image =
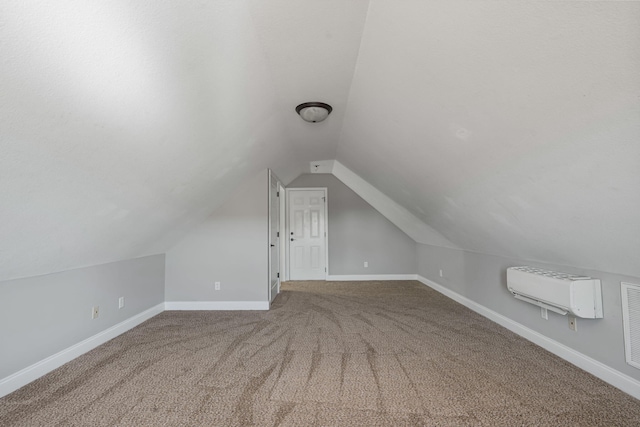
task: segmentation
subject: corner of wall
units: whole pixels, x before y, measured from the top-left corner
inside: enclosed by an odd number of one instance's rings
[[[268,264],[267,259],[268,235],[268,169],[263,169],[239,187],[228,200],[166,253],[165,299],[167,303],[184,302],[259,302],[268,300]],[[219,290],[216,290],[215,283],[219,283]]]

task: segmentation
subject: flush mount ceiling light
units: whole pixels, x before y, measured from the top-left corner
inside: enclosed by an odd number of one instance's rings
[[[324,121],[332,111],[332,107],[326,103],[318,102],[307,102],[301,104],[296,107],[296,111],[301,117],[305,121],[314,123]]]

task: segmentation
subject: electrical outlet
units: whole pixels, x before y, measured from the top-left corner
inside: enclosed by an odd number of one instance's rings
[[[214,284],[214,288],[217,292],[218,291],[221,289],[221,282],[217,281]]]
[[[99,314],[99,306],[95,306],[93,307],[92,308],[92,319],[94,319],[98,318]]]
[[[548,320],[548,312],[547,308],[541,307],[541,317],[546,320]]]
[[[442,277],[443,277],[443,271],[441,268],[439,271],[439,276]]]
[[[364,261],[364,268],[368,268],[369,264],[368,265],[368,261]]]
[[[125,301],[124,297],[120,297],[118,301],[118,308],[121,309],[125,306]]]
[[[573,331],[577,331],[577,322],[576,317],[570,316],[568,318],[569,324],[569,328]]]

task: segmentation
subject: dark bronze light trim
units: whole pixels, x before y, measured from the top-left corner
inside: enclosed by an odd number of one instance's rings
[[[324,109],[328,111],[327,116],[332,112],[333,108],[328,104],[321,102],[306,102],[299,105],[295,108],[296,112],[300,115],[301,111],[306,108],[313,107],[319,107]]]

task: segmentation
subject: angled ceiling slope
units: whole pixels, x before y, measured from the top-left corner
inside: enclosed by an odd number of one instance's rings
[[[640,2],[467,2],[305,0],[119,3],[52,2],[41,1],[0,3],[0,195],[0,280],[50,272],[162,252],[222,203],[237,185],[268,166],[286,183],[302,172],[313,158],[335,159],[452,243],[464,249],[640,276],[637,255],[640,251],[640,176],[636,159],[640,158]],[[293,107],[306,100],[332,103],[335,112],[319,127],[301,121]]]
[[[371,1],[337,156],[340,162],[462,248],[485,253],[619,273],[640,277],[640,190],[640,18],[640,2],[399,2]]]
[[[266,168],[273,168],[285,183],[306,169],[306,162],[318,156],[334,157],[367,9],[368,1],[315,1],[107,2],[41,2],[3,2],[0,6],[0,183],[0,280],[36,275],[163,252],[225,200],[240,183]],[[293,109],[298,103],[313,100],[332,102],[336,110],[321,128],[301,121]]]
[[[351,189],[374,208],[416,242],[420,243],[452,248],[458,247],[409,211],[384,194],[339,162],[334,160],[327,161],[316,161],[310,163],[310,173],[331,173]]]

